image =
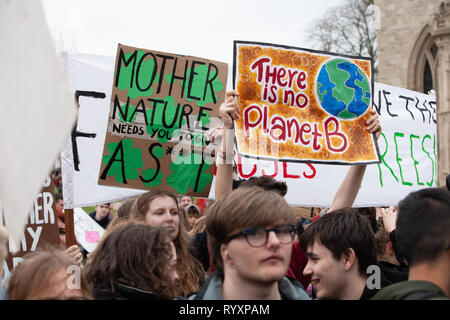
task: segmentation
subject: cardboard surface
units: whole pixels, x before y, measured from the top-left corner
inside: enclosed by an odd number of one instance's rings
[[[36,251],[36,249],[43,245],[47,245],[59,247],[59,233],[57,217],[57,212],[55,207],[54,192],[54,185],[49,176],[45,181],[41,190],[36,196],[33,202],[32,208],[29,213],[27,223],[25,226],[19,245],[19,250],[14,253],[12,243],[9,244],[9,250],[10,252],[6,260],[7,268],[11,271],[16,265],[22,261],[22,257],[28,253]]]
[[[200,58],[184,56],[130,47],[119,44],[117,53],[108,124],[99,175],[98,184],[118,187],[147,190],[151,188],[168,190],[180,194],[186,194],[201,197],[208,197],[215,167],[214,162],[214,149],[205,135],[208,130],[220,124],[218,113],[219,107],[225,96],[227,73],[227,64]]]

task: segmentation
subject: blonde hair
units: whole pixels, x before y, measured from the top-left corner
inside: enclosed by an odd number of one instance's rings
[[[299,220],[302,218],[307,219],[311,219],[311,209],[309,208],[301,207],[291,206],[292,211],[294,215],[295,215],[297,220]]]
[[[56,273],[62,270],[67,271],[69,267],[75,266],[76,262],[67,254],[61,250],[50,246],[43,246],[36,251],[25,255],[23,261],[15,269],[9,281],[5,297],[9,300],[26,300],[49,299],[54,297],[48,297],[44,294],[53,281]],[[80,290],[84,298],[89,299],[93,299],[91,288],[82,269],[80,269]]]

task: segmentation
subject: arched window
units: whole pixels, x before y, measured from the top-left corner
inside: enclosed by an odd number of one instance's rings
[[[428,93],[430,90],[434,88],[433,83],[432,72],[429,64],[428,61],[426,61],[423,79],[423,83],[424,93]]]
[[[436,62],[438,49],[432,38],[431,28],[428,24],[419,35],[413,48],[409,63],[408,72],[407,87],[412,90],[427,93],[432,89],[435,89],[436,82],[435,79]]]

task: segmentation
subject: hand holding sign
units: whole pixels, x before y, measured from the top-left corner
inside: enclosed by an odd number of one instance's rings
[[[66,253],[75,261],[78,266],[81,266],[83,256],[79,249],[78,245],[73,245],[71,246],[65,250],[65,254]]]
[[[366,122],[367,125],[366,130],[372,133],[375,133],[377,140],[380,136],[382,131],[381,125],[379,121],[379,117],[377,112],[375,110],[371,110],[371,117]]]
[[[397,210],[394,206],[390,206],[387,208],[381,208],[381,214],[383,223],[385,230],[389,233],[396,229],[397,214]]]
[[[0,226],[0,280],[3,276],[3,262],[6,257],[7,257],[8,253],[7,245],[8,241],[8,233],[7,229],[3,226]],[[2,283],[0,283],[0,291],[2,288]]]
[[[239,96],[239,93],[235,90],[231,90],[233,91],[228,91],[226,94],[226,99],[221,105],[219,109],[219,118],[221,118],[223,122],[223,128],[226,129],[232,129],[233,127],[233,121],[239,119],[239,111],[236,99],[236,96]]]

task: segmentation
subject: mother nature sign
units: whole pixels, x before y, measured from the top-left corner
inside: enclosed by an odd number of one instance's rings
[[[177,193],[204,197],[208,196],[214,173],[214,148],[205,134],[210,128],[219,125],[219,107],[225,96],[227,73],[227,64],[199,58],[160,52],[119,45],[117,53],[108,125],[98,183],[104,185],[138,189],[159,188]]]

